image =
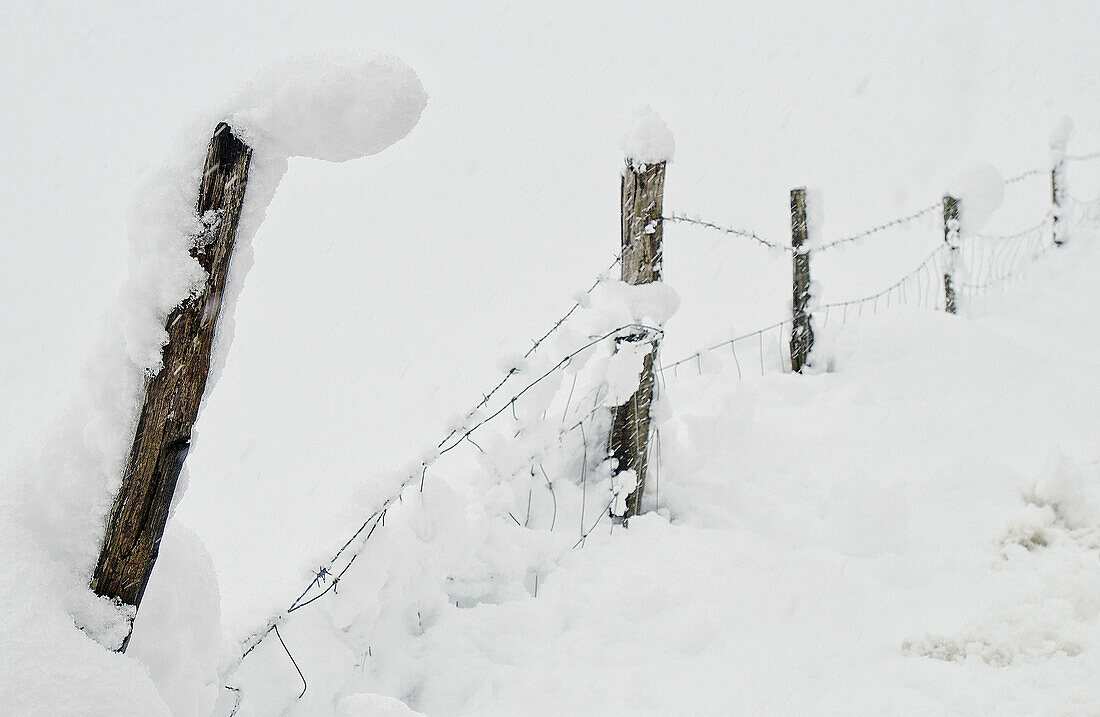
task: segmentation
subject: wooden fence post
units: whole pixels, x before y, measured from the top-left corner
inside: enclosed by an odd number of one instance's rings
[[[792,238],[793,314],[792,332],[790,344],[792,371],[799,373],[808,362],[814,339],[809,311],[810,291],[809,248],[805,246],[808,238],[806,195],[806,187],[791,189],[790,198]]]
[[[628,157],[621,181],[621,206],[622,280],[632,286],[661,280],[663,220],[663,197],[666,163],[641,164]],[[637,483],[626,499],[624,521],[640,512],[648,462],[648,444],[650,424],[650,409],[655,387],[655,362],[659,338],[644,330],[633,330],[616,338],[616,345],[626,342],[649,342],[652,346],[644,358],[638,388],[628,400],[614,410],[608,451],[615,460],[612,470],[613,478],[627,471],[634,471]]]
[[[115,500],[90,588],[97,594],[138,608],[158,553],[175,487],[189,448],[191,433],[208,376],[212,344],[244,196],[252,149],[234,136],[228,124],[220,123],[215,129],[208,150],[197,203],[198,216],[214,219],[206,232],[195,240],[190,253],[209,274],[201,294],[178,305],[165,321],[169,339],[163,350],[163,366],[156,376],[146,381],[144,400],[119,493]],[[125,651],[129,636],[119,649]]]
[[[954,284],[954,277],[959,259],[960,243],[959,203],[958,199],[946,194],[943,198],[943,225],[945,241],[949,248],[949,256],[948,265],[944,275],[945,309],[948,313],[953,314],[957,313],[956,294]]]
[[[1060,159],[1052,168],[1051,174],[1052,216],[1052,238],[1055,245],[1059,246],[1063,245],[1065,241],[1062,235],[1061,214],[1065,196],[1064,159]]]

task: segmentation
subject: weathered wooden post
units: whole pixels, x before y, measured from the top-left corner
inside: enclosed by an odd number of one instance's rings
[[[1061,215],[1065,197],[1064,158],[1059,158],[1052,168],[1051,173],[1052,219],[1052,238],[1055,245],[1062,246],[1066,240],[1062,234],[1062,220]]]
[[[793,312],[792,334],[790,344],[792,371],[799,373],[808,362],[814,339],[809,311],[810,295],[810,280],[807,214],[806,197],[806,187],[791,189],[790,198],[792,240]]]
[[[1069,140],[1073,134],[1074,124],[1069,116],[1064,116],[1056,124],[1049,137],[1049,146],[1051,166],[1051,223],[1052,241],[1057,247],[1062,245],[1066,242],[1065,219],[1062,215],[1066,196],[1065,187],[1065,170],[1066,152]]]
[[[157,557],[175,487],[189,448],[191,434],[210,369],[210,355],[242,205],[252,150],[234,136],[228,124],[219,123],[210,142],[199,191],[197,210],[199,217],[214,217],[206,232],[194,240],[190,253],[209,274],[201,294],[180,304],[169,315],[165,325],[170,339],[163,350],[163,365],[158,375],[146,381],[144,398],[132,446],[91,583],[94,593],[138,608]],[[128,637],[120,649],[125,651]]]
[[[958,199],[946,194],[943,198],[943,225],[945,241],[949,249],[949,257],[944,276],[945,309],[948,313],[955,314],[957,310],[956,295],[954,284],[954,274],[956,273],[960,250],[960,238],[959,203]]]
[[[642,164],[628,157],[621,181],[621,207],[622,281],[634,285],[659,281],[661,277],[663,220],[663,195],[666,161]],[[636,485],[626,498],[624,521],[640,512],[648,461],[648,444],[650,424],[650,410],[655,384],[655,362],[659,339],[649,332],[637,329],[616,337],[616,345],[626,342],[649,342],[652,346],[644,358],[638,388],[628,400],[614,410],[608,450],[614,460],[612,479],[627,471],[634,471]]]

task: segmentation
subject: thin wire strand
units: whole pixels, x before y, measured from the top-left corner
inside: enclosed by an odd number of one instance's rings
[[[554,323],[547,332],[534,341],[532,346],[527,350],[523,357],[525,359],[530,358],[547,339],[552,335],[582,306],[582,302],[576,301],[571,308]],[[499,381],[466,416],[468,420],[479,410],[486,405],[499,390],[514,376],[520,373],[518,369],[513,367]],[[621,253],[612,262],[604,273],[599,276],[584,293],[589,295],[601,284],[608,279],[609,273],[622,261]],[[436,447],[441,447],[461,429],[455,427]]]
[[[792,247],[765,238],[752,231],[719,225],[715,223],[689,217],[684,214],[673,213],[667,216],[662,217],[663,221],[674,223],[681,223],[699,226],[731,235],[749,239],[769,248],[781,250],[790,253],[794,253]]]
[[[920,218],[943,208],[942,201],[937,203],[924,208],[913,213],[884,223],[850,236],[835,240],[824,244],[812,251],[818,253],[831,249],[843,244],[857,241],[871,236],[891,228],[905,224]]]

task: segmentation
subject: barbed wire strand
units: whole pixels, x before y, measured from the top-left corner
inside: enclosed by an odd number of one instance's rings
[[[273,632],[278,636],[278,626],[285,616],[314,602],[330,592],[335,593],[336,586],[367,544],[377,528],[384,525],[385,512],[395,501],[400,500],[401,493],[417,480],[422,480],[427,468],[425,464],[424,470],[406,478],[392,495],[384,501],[381,507],[371,514],[335,554],[329,564],[320,568],[314,578],[284,613],[268,621],[265,626],[246,638],[242,644],[243,650],[237,661],[237,666]],[[592,339],[568,354],[551,368],[533,380],[495,412],[482,418],[467,429],[463,429],[460,438],[437,453],[437,457],[449,452],[470,438],[471,434],[500,415],[517,400],[555,372],[567,366],[569,362],[588,349],[627,330],[644,331],[660,336],[661,329],[642,324],[634,323],[621,326]],[[342,568],[319,594],[303,601],[308,593],[332,575],[332,569],[339,559],[366,529],[369,524],[370,529]],[[601,407],[596,405],[584,418],[561,431],[561,436],[581,427],[583,437],[583,422],[599,411]],[[587,438],[584,439],[587,455]]]
[[[563,315],[540,337],[532,342],[532,346],[523,355],[524,359],[530,358],[546,340],[558,330],[583,305],[581,301],[575,301],[572,307]],[[517,367],[511,367],[501,379],[465,417],[470,418],[491,400],[494,395],[515,375],[520,372]],[[610,272],[622,261],[622,254],[616,256],[607,269],[585,291],[585,295],[590,295],[599,285],[608,280]],[[459,429],[455,428],[436,447],[442,447]]]
[[[942,202],[938,202],[913,213],[884,223],[860,232],[856,234],[829,242],[811,250],[815,253],[820,253],[844,244],[854,242],[881,232],[891,228],[905,224],[942,209]]]
[[[1039,168],[1028,170],[1009,178],[1004,180],[1004,185],[1010,185],[1018,183],[1030,177],[1048,173],[1047,171]]]
[[[661,220],[673,223],[681,223],[693,225],[752,240],[764,246],[790,253],[794,251],[792,247],[765,238],[752,231],[719,225],[715,223],[690,217],[681,213],[673,213],[667,216],[663,216]]]

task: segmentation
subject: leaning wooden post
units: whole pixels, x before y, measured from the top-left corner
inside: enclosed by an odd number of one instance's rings
[[[648,164],[639,163],[628,157],[621,180],[621,240],[622,244],[621,277],[625,283],[636,285],[659,281],[661,277],[663,220],[663,193],[666,165],[664,161]],[[633,471],[637,483],[626,499],[622,518],[626,520],[640,512],[648,461],[648,443],[650,428],[650,410],[655,384],[655,362],[659,338],[646,330],[631,330],[616,338],[616,344],[642,342],[650,342],[651,348],[644,357],[638,388],[628,400],[614,410],[609,448],[613,460],[612,479],[627,471]]]
[[[97,594],[138,608],[156,559],[176,484],[188,451],[192,429],[207,380],[213,340],[242,206],[252,150],[234,136],[228,124],[218,124],[210,141],[197,204],[197,213],[210,228],[192,242],[191,254],[209,275],[201,294],[180,304],[169,315],[165,324],[169,338],[162,355],[162,368],[156,376],[146,381],[144,398],[133,442],[90,587]],[[125,650],[129,636],[120,649]]]
[[[957,271],[960,249],[960,240],[959,203],[958,199],[946,194],[943,198],[943,226],[945,241],[949,249],[949,256],[944,276],[945,310],[954,315],[957,311],[956,294],[954,284],[954,275]]]
[[[1066,242],[1062,234],[1061,217],[1065,196],[1064,158],[1059,158],[1052,168],[1051,175],[1052,219],[1052,238],[1055,245],[1060,246]]]
[[[810,280],[806,192],[806,187],[791,189],[790,198],[793,256],[792,261],[793,291],[793,321],[790,345],[792,371],[799,373],[808,362],[814,339],[809,309],[810,299]]]

